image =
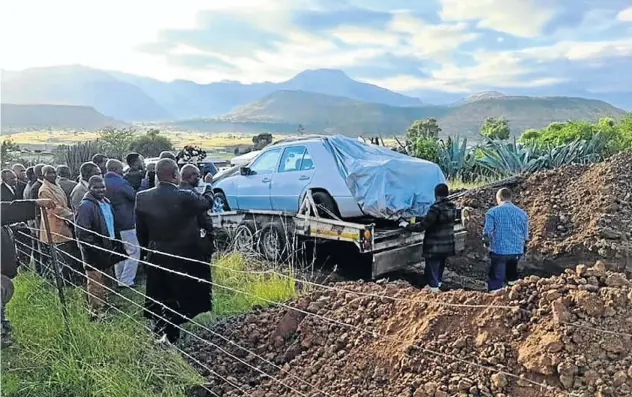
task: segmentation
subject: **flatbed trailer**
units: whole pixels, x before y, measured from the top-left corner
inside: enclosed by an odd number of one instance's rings
[[[286,260],[297,252],[299,241],[310,240],[317,242],[336,242],[347,245],[356,252],[370,259],[371,266],[370,273],[374,279],[385,274],[407,269],[423,262],[422,249],[424,232],[410,232],[398,226],[377,227],[376,222],[352,222],[339,219],[333,214],[315,204],[310,191],[305,196],[298,213],[279,211],[257,210],[241,210],[216,213],[210,213],[215,229],[227,233],[234,248],[240,251],[256,251],[268,260],[275,261]],[[466,232],[459,212],[459,216],[455,228],[456,252],[464,250]]]

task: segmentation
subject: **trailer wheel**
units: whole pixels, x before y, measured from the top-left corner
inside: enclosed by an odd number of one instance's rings
[[[246,253],[250,253],[254,252],[256,248],[255,237],[255,230],[254,226],[252,222],[245,221],[236,228],[235,235],[233,245],[234,249],[239,252]]]
[[[334,200],[328,193],[320,191],[315,191],[312,195],[314,202],[318,207],[319,216],[326,218],[331,218],[330,212],[340,218],[340,215]],[[326,210],[322,209],[323,206]]]
[[[284,229],[282,225],[276,222],[265,225],[262,229],[258,245],[259,245],[259,250],[266,259],[272,262],[279,262],[284,261],[288,254],[286,251],[287,245],[287,237]]]

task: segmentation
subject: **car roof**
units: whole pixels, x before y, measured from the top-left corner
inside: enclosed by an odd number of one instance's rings
[[[298,142],[313,141],[321,141],[323,140],[327,137],[323,135],[305,135],[307,136],[290,137],[282,139],[271,144],[268,146],[276,146],[289,144]]]

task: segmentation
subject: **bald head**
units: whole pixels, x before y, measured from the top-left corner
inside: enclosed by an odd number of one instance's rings
[[[106,164],[106,168],[107,172],[113,172],[119,175],[123,175],[123,169],[124,167],[122,162],[116,159],[109,159]]]
[[[191,164],[187,164],[182,167],[181,172],[181,177],[182,181],[190,184],[195,187],[199,186],[200,176],[200,171],[197,166]]]
[[[57,174],[55,167],[49,165],[42,167],[42,170],[43,178],[47,181],[53,184],[56,184]]]
[[[5,169],[1,171],[1,176],[2,182],[8,185],[8,186],[15,187],[17,183],[17,181],[16,174],[11,170],[9,169]]]
[[[156,175],[159,182],[175,183],[175,184],[179,183],[179,173],[178,166],[174,160],[170,159],[162,159],[157,162],[156,167]]]
[[[172,153],[168,151],[164,151],[160,153],[159,158],[162,159],[171,159],[175,161],[176,160],[176,156]]]
[[[70,168],[68,166],[64,165],[59,165],[56,170],[59,177],[62,178],[70,178],[71,176]]]
[[[43,179],[43,168],[47,165],[43,164],[37,164],[34,168],[34,173],[37,179]]]
[[[27,182],[28,180],[26,173],[26,168],[24,165],[20,164],[14,164],[11,169],[15,174],[18,180],[22,182]]]

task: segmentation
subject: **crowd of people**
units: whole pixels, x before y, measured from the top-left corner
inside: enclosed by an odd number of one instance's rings
[[[35,271],[44,276],[50,276],[50,261],[59,258],[62,279],[78,284],[85,282],[89,305],[95,319],[102,317],[108,297],[108,286],[119,288],[136,288],[140,260],[155,266],[145,266],[146,284],[146,316],[153,320],[155,332],[171,341],[179,338],[179,325],[198,314],[211,310],[210,284],[198,282],[189,277],[176,275],[173,271],[209,280],[211,276],[210,267],[200,263],[210,261],[212,253],[212,223],[206,212],[212,207],[213,198],[210,187],[201,192],[197,189],[201,179],[200,171],[194,164],[186,164],[181,171],[172,152],[162,152],[158,161],[147,166],[142,155],[132,152],[125,157],[126,166],[119,160],[98,154],[80,167],[78,179],[73,180],[70,169],[65,164],[57,167],[41,164],[27,168],[20,164],[1,171],[2,231],[2,345],[10,344],[10,325],[3,312],[13,292],[11,280],[17,273],[17,266],[34,264]],[[116,279],[116,285],[109,284],[108,279]],[[7,259],[11,254],[16,258],[13,262]],[[12,252],[4,248],[13,246]],[[13,241],[18,242],[17,252]]]

